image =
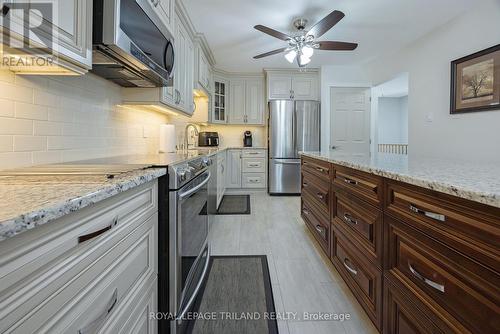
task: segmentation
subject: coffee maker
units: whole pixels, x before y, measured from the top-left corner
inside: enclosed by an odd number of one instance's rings
[[[245,131],[243,141],[244,147],[252,147],[252,135],[251,131]]]

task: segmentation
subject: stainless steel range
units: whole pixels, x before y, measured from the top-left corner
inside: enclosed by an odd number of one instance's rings
[[[169,181],[168,201],[169,213],[169,245],[168,250],[160,248],[160,261],[169,262],[169,275],[161,275],[161,264],[160,268],[160,280],[167,279],[159,284],[165,288],[168,283],[169,314],[175,319],[170,322],[170,333],[182,333],[186,325],[184,318],[192,307],[202,284],[207,274],[210,258],[210,246],[208,240],[209,227],[208,212],[208,186],[211,176],[209,168],[213,163],[210,157],[201,157],[182,164],[173,165],[168,167]],[[165,301],[159,300],[159,307],[166,307]]]

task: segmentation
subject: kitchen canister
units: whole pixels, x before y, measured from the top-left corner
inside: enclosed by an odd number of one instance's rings
[[[171,153],[176,152],[176,138],[175,125],[171,124],[161,124],[160,127],[160,135],[159,152],[162,153]]]

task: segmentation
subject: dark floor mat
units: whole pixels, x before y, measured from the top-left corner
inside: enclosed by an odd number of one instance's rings
[[[247,215],[251,214],[250,195],[224,195],[219,206],[219,208],[215,214],[220,215]],[[206,203],[199,215],[206,215],[207,209]]]
[[[214,333],[221,334],[253,334],[278,333],[273,295],[266,256],[213,256],[211,262],[208,277],[200,292],[193,310],[199,314],[211,314],[216,316],[210,319],[198,318],[190,322],[187,329],[187,333],[198,334]]]

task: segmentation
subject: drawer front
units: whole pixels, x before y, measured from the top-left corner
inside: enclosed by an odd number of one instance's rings
[[[102,327],[98,333],[121,333],[144,334],[156,334],[158,331],[158,321],[154,317],[150,317],[150,314],[156,314],[158,310],[157,303],[158,284],[156,275],[151,275],[143,284],[133,291],[118,309],[116,315],[109,319]]]
[[[266,159],[264,158],[243,158],[242,161],[242,171],[245,173],[249,172],[252,173],[265,173],[266,171]]]
[[[329,249],[330,227],[327,216],[320,212],[312,202],[305,197],[302,197],[301,206],[301,215],[305,222],[308,227],[317,240],[320,245],[323,249],[328,256],[329,254]]]
[[[410,298],[403,293],[386,278],[384,281],[384,315],[383,330],[384,334],[427,334],[442,333],[417,307],[410,302]]]
[[[258,150],[246,149],[242,149],[242,157],[245,158],[266,158],[266,150]]]
[[[331,164],[327,162],[319,160],[308,158],[303,156],[301,162],[302,166],[302,170],[310,173],[327,181],[331,180],[330,179],[331,171]]]
[[[350,196],[337,193],[335,198],[336,202],[336,216],[333,223],[346,234],[355,243],[364,250],[364,254],[378,266],[381,267],[383,255],[383,245],[382,241],[383,233],[383,228],[382,223],[383,219],[383,215],[381,211],[362,201],[356,199]]]
[[[117,311],[130,292],[144,280],[153,275],[157,275],[157,261],[156,257],[157,247],[157,230],[158,216],[155,214],[121,241],[116,244],[105,254],[79,273],[77,277],[67,283],[54,294],[42,300],[37,300],[34,308],[10,327],[8,332],[17,333],[56,333],[69,332],[94,333],[99,330],[107,320],[116,316]],[[30,299],[27,303],[34,303]]]
[[[336,188],[347,192],[375,206],[382,208],[383,204],[383,180],[381,177],[360,171],[340,166],[334,165],[335,172],[333,178],[333,183]]]
[[[459,199],[445,194],[435,192],[398,182],[388,181],[387,186],[386,212],[392,216],[400,219],[410,225],[439,240],[465,254],[500,272],[500,221],[500,209]]]
[[[265,188],[266,186],[266,174],[264,173],[244,173],[242,176],[242,187],[245,188]]]
[[[441,243],[424,235],[419,231],[401,222],[387,217],[386,221],[387,227],[388,255],[389,275],[412,291],[416,291],[420,299],[430,304],[437,305],[436,309],[443,319],[449,319],[450,315],[471,332],[484,333],[500,333],[500,275]]]
[[[343,235],[341,231],[334,227],[334,231],[332,239],[332,253],[331,257],[333,263],[361,305],[365,310],[372,321],[380,331],[382,327],[382,271],[364,257],[360,251]]]
[[[4,241],[0,245],[0,303],[5,293],[10,294],[22,287],[24,283],[32,282],[37,286],[43,285],[43,281],[36,281],[41,274],[53,265],[54,261],[59,262],[71,256],[77,256],[84,258],[91,253],[95,255],[101,254],[111,247],[108,237],[118,234],[133,227],[133,222],[137,223],[145,220],[158,210],[157,195],[157,182],[152,182],[120,194],[106,200],[63,217],[55,221]]]
[[[302,182],[301,189],[303,194],[306,194],[316,202],[316,204],[324,210],[327,215],[329,211],[330,193],[329,189],[330,183],[320,179],[319,179],[313,175],[303,170],[302,177]]]

